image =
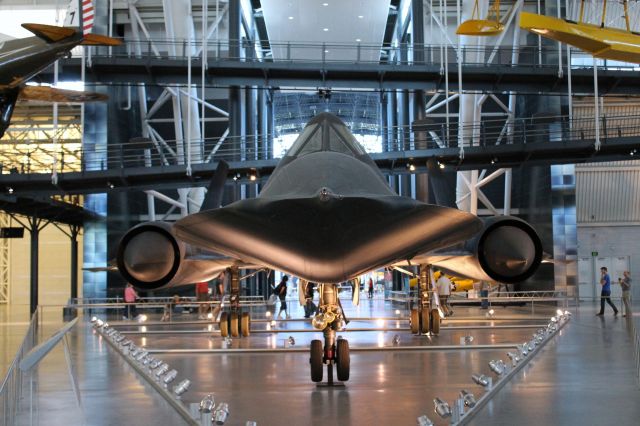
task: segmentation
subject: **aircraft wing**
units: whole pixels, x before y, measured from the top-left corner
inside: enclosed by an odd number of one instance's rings
[[[108,97],[102,94],[92,92],[69,90],[56,88],[48,86],[31,86],[27,85],[21,88],[19,96],[19,101],[39,101],[65,103],[78,103],[102,101],[106,101]]]

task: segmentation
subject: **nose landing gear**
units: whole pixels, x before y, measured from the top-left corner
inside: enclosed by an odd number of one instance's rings
[[[240,282],[237,268],[232,268],[227,272],[231,274],[230,281],[230,312],[221,312],[219,323],[220,335],[224,338],[229,336],[234,337],[242,336],[247,338],[250,334],[250,326],[251,322],[249,312],[241,312],[240,303]]]
[[[433,276],[429,265],[420,265],[419,296],[418,307],[411,309],[410,324],[411,332],[416,335],[431,333],[435,336],[439,334],[441,319],[438,307],[439,303],[437,292],[435,288]]]
[[[329,387],[344,386],[343,382],[349,380],[350,374],[350,357],[348,341],[339,337],[336,341],[336,331],[341,327],[344,317],[342,310],[337,299],[337,293],[335,285],[323,284],[320,288],[320,302],[319,311],[313,320],[313,324],[316,329],[323,331],[324,343],[320,340],[312,340],[310,348],[310,359],[311,381],[318,383],[318,387]],[[324,366],[327,365],[327,381],[322,384]],[[333,372],[335,364],[338,382],[334,381]]]

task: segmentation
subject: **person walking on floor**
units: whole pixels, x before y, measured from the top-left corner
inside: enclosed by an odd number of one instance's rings
[[[612,302],[610,296],[611,296],[610,277],[606,267],[601,267],[601,277],[600,284],[602,287],[600,300],[601,304],[600,312],[595,315],[600,316],[604,315],[605,301],[611,306],[614,311],[614,315],[618,315],[618,310],[616,306]]]
[[[130,283],[128,283],[125,288],[124,293],[124,301],[128,304],[125,309],[125,314],[122,319],[132,319],[138,316],[137,309],[135,303],[138,298],[138,294]]]
[[[368,282],[368,298],[372,299],[374,295],[374,286],[373,282],[372,277],[369,277]]]
[[[280,308],[277,317],[279,319],[282,312],[284,312],[287,319],[291,317],[290,316],[287,310],[287,305],[286,301],[287,289],[288,275],[283,275],[282,279],[278,285],[275,289],[274,292],[280,300]]]
[[[629,271],[624,271],[623,276],[625,277],[620,280],[620,284],[622,289],[622,294],[623,308],[624,312],[623,317],[632,316],[631,305],[631,283],[632,279],[631,279]]]
[[[200,282],[195,285],[196,294],[196,298],[197,302],[206,302],[209,301],[209,287],[208,282]],[[198,306],[199,319],[202,320],[206,319],[206,315],[209,305],[204,303],[200,303]]]
[[[441,307],[445,316],[449,316],[453,315],[453,311],[450,305],[448,300],[451,293],[452,282],[445,274],[441,272],[440,276],[436,282],[440,304]]]

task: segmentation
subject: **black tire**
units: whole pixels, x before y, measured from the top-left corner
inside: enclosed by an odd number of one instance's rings
[[[348,341],[345,339],[341,339],[337,341],[337,360],[336,364],[337,370],[337,377],[339,381],[348,381],[350,374],[350,354]]]
[[[425,309],[424,308],[421,312],[421,333],[424,334],[428,333],[430,330],[430,322],[431,324],[430,318],[430,314],[429,310]]]
[[[240,323],[240,325],[241,333],[243,337],[248,337],[250,334],[250,324],[251,322],[249,313],[245,312],[241,314]]]
[[[411,309],[410,316],[410,323],[411,333],[414,334],[419,334],[420,330],[419,318],[419,314],[418,310],[414,308],[415,309]]]
[[[438,309],[432,309],[431,312],[431,330],[433,334],[438,335],[440,330],[440,324],[441,320]]]
[[[310,360],[311,380],[314,382],[321,382],[323,378],[323,371],[324,367],[323,360],[323,346],[322,341],[318,340],[312,340],[310,347]]]
[[[229,333],[229,324],[228,313],[226,312],[222,312],[220,316],[219,325],[221,337],[225,338],[228,337]]]
[[[233,311],[230,315],[230,319],[229,323],[230,327],[230,331],[231,337],[239,337],[240,333],[239,332],[239,322],[238,313]]]

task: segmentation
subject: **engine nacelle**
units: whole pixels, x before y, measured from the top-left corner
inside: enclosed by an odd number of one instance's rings
[[[542,261],[543,253],[542,243],[536,231],[526,222],[513,216],[505,216],[485,219],[484,228],[479,235],[467,242],[466,249],[474,253],[479,267],[493,281],[504,283],[516,283],[526,280],[534,274]]]
[[[146,222],[132,228],[124,235],[119,244],[116,259],[119,271],[124,278],[135,287],[144,290],[152,290],[186,284],[207,281],[215,277],[225,267],[215,260],[201,260],[189,259],[188,256],[194,254],[194,248],[176,238],[172,230],[172,225],[164,222]]]

